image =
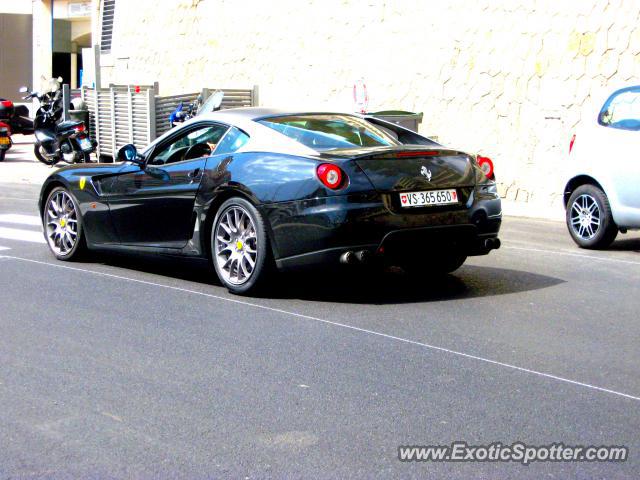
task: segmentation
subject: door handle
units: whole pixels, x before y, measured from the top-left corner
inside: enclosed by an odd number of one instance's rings
[[[199,176],[200,172],[200,168],[196,168],[196,169],[192,171],[187,174],[189,178],[193,180],[197,178]]]

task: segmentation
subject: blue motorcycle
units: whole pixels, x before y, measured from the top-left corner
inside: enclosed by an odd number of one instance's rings
[[[185,110],[183,102],[180,102],[174,111],[169,115],[169,122],[172,128],[173,127],[203,113],[212,112],[220,109],[220,107],[224,94],[222,91],[216,91],[208,97],[208,99],[203,103],[202,93],[199,95],[194,102],[189,103]]]

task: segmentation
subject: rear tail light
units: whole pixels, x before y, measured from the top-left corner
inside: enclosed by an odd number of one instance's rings
[[[2,101],[0,101],[0,102],[4,107],[9,108],[13,107],[13,103],[12,101],[4,100]]]
[[[325,186],[333,190],[339,189],[344,183],[346,176],[338,166],[331,164],[322,164],[317,167],[316,173],[319,179]]]
[[[576,139],[576,135],[574,134],[573,134],[570,140],[569,148],[569,152],[570,154],[572,150]]]
[[[85,131],[86,129],[85,125],[84,124],[80,124],[80,125],[74,127],[75,134],[76,133],[81,133]]]
[[[492,180],[494,179],[494,166],[492,161],[490,158],[478,155],[477,157],[477,161],[480,168],[482,170],[486,177]]]

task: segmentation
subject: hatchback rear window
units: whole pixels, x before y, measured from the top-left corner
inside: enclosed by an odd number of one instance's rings
[[[311,114],[309,115],[281,116],[259,120],[260,123],[306,146],[319,151],[348,148],[389,146],[400,145],[400,142],[392,137],[383,130],[362,119],[350,115],[328,114]]]
[[[605,103],[599,115],[598,120],[600,124],[604,126],[618,129],[640,131],[640,86],[623,88],[615,92]]]

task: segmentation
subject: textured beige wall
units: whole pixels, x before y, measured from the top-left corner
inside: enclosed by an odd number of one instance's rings
[[[356,80],[363,77],[369,89],[370,109],[404,109],[426,113],[421,132],[438,135],[440,141],[493,157],[504,196],[522,201],[555,202],[561,186],[558,166],[567,152],[569,139],[586,106],[603,89],[620,84],[640,82],[640,0],[499,0],[381,1],[314,0],[300,1],[151,0],[117,1],[112,57],[104,61],[103,83],[149,83],[159,80],[161,94],[195,91],[204,86],[229,87],[259,85],[262,105],[302,108],[353,110],[352,87]]]

